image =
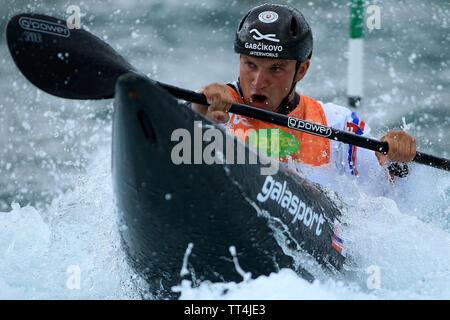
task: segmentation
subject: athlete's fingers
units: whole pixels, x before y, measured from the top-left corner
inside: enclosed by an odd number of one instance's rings
[[[230,109],[232,103],[232,99],[227,86],[223,85],[216,85],[214,89],[215,91],[214,99],[215,101],[215,110],[218,110],[226,112]]]
[[[397,139],[396,135],[394,131],[388,131],[380,140],[388,143],[388,152],[387,154],[383,154],[379,152],[376,152],[376,157],[377,157],[380,164],[380,165],[384,165],[387,161],[388,159],[392,161],[394,161],[392,159],[396,158],[398,146]]]
[[[415,156],[416,150],[416,143],[414,138],[410,135],[403,131],[402,130],[399,134],[400,138],[401,138],[399,142],[401,145],[401,150],[400,159],[399,161],[405,162],[409,162],[413,160]]]
[[[393,162],[409,162],[413,160],[415,156],[416,152],[416,140],[410,135],[403,131],[389,131],[386,135],[381,138],[381,141],[386,141],[389,146],[389,150],[387,154],[387,159]],[[381,157],[381,154],[377,154],[377,157],[380,163],[385,163],[384,158]]]
[[[386,162],[388,158],[387,155],[380,152],[376,152],[375,154],[377,158],[380,165],[383,166]],[[386,140],[386,136],[385,134],[380,140],[385,142]]]
[[[413,157],[411,155],[412,151],[413,140],[414,140],[412,136],[404,132],[403,142],[404,144],[404,153],[402,154],[403,160],[401,161],[405,162],[409,162],[411,161]]]
[[[393,143],[395,147],[395,152],[390,160],[394,162],[401,162],[403,161],[404,145],[403,138],[401,134],[398,133],[400,132],[395,132],[393,138]]]
[[[405,133],[404,142],[405,150],[403,155],[403,162],[409,162],[413,160],[416,155],[416,139],[415,139],[411,136],[409,134]]]
[[[228,86],[214,83],[204,87],[201,91],[205,96],[209,105],[209,109],[212,111],[223,111],[227,112],[231,107],[232,101],[231,95],[229,91]]]
[[[376,155],[379,163],[382,167],[386,162],[387,160],[387,156],[378,152],[376,152]]]
[[[401,131],[400,138],[400,142],[399,140],[400,146],[400,152],[399,156],[401,157],[401,161],[404,162],[408,162],[410,157],[411,149],[411,136],[405,132],[403,131]]]
[[[214,92],[211,86],[213,85],[208,85],[210,86],[206,86],[200,90],[201,93],[205,95],[207,102],[209,105],[209,109],[215,109]]]
[[[417,152],[416,147],[416,139],[414,138],[413,137],[411,143],[410,148],[410,152],[409,157],[410,155],[410,160],[408,161],[412,161],[415,157]]]
[[[416,152],[415,147],[415,139],[410,135],[403,131],[400,131],[396,133],[398,134],[399,151],[397,155],[396,161],[401,162],[411,162],[414,157]]]
[[[228,122],[229,118],[229,116],[227,112],[221,111],[213,111],[209,114],[211,115],[210,118],[214,121],[218,123],[223,123]]]
[[[388,154],[387,155],[388,159],[395,162],[396,161],[399,150],[399,147],[398,138],[395,131],[389,131],[386,136],[385,141],[388,142],[389,148]]]

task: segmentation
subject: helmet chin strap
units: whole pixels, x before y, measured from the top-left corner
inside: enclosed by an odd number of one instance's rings
[[[295,80],[299,69],[302,62],[298,61],[297,60],[296,64],[294,76],[291,87],[288,94],[287,95],[281,102],[280,105],[274,110],[278,110],[283,107],[287,106],[289,102],[289,98],[292,92],[296,86],[296,82]]]

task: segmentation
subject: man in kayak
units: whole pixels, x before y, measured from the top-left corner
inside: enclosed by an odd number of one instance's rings
[[[311,29],[301,12],[294,8],[283,5],[265,4],[251,9],[242,19],[237,30],[234,46],[235,52],[240,54],[240,71],[238,80],[229,84],[213,83],[199,90],[205,95],[210,107],[193,103],[192,108],[217,123],[223,123],[228,130],[244,140],[249,141],[248,131],[267,134],[267,130],[278,130],[277,135],[280,140],[280,151],[278,160],[286,165],[294,163],[296,169],[305,165],[318,166],[334,163],[337,168],[356,176],[363,175],[370,176],[374,166],[387,166],[392,179],[396,176],[404,177],[409,169],[405,163],[412,161],[416,153],[416,143],[414,138],[403,131],[390,131],[380,139],[389,143],[389,153],[385,155],[367,150],[298,131],[289,129],[258,120],[228,113],[232,101],[317,123],[337,129],[349,131],[359,135],[370,137],[368,126],[353,112],[346,108],[330,103],[326,104],[295,92],[296,84],[303,79],[309,67],[312,54],[313,40]]]

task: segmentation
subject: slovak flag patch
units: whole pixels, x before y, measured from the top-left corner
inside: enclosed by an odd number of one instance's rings
[[[352,120],[351,122],[347,122],[347,130],[358,135],[363,135],[364,132],[365,122],[359,119],[359,118],[355,112],[352,112],[351,116]],[[357,150],[356,146],[350,145],[349,144],[348,159],[349,169],[351,170],[351,174],[357,176],[358,172],[356,168],[356,160]]]
[[[340,237],[340,232],[337,226],[336,228],[335,226],[334,231],[332,238],[332,246],[341,254],[343,254],[343,248],[344,250],[343,241]]]

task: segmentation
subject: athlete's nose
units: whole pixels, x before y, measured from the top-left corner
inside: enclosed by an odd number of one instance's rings
[[[267,85],[267,78],[263,70],[259,70],[255,72],[254,77],[252,83],[253,88],[256,89],[264,89]]]

